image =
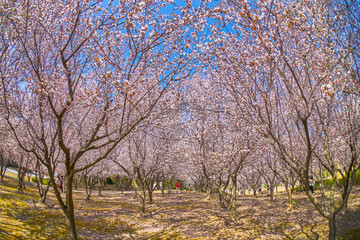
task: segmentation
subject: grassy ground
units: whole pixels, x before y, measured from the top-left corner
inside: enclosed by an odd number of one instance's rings
[[[91,200],[85,201],[85,193],[75,193],[76,219],[80,239],[327,239],[327,222],[317,212],[304,194],[295,195],[295,209],[287,212],[287,200],[285,195],[276,195],[274,204],[269,202],[269,197],[239,196],[238,205],[238,221],[231,221],[226,210],[219,207],[215,198],[208,201],[203,193],[185,192],[163,196],[159,193],[154,193],[154,204],[147,204],[147,213],[144,217],[138,213],[138,202],[133,193],[106,194],[102,196],[92,196]],[[69,239],[63,215],[56,202],[52,193],[49,193],[48,206],[39,203],[36,189],[30,187],[22,194],[17,193],[16,180],[6,179],[4,183],[0,183],[0,239]],[[360,239],[360,188],[355,188],[349,202],[349,210],[338,217],[338,232],[342,239]]]
[[[13,178],[17,178],[17,174],[10,172],[6,172],[6,176],[13,177]]]

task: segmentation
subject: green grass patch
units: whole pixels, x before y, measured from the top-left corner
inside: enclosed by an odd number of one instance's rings
[[[360,170],[358,170],[355,177],[354,184],[359,185],[360,185]]]
[[[5,176],[12,177],[13,178],[17,178],[18,177],[17,174],[10,172],[7,171],[5,174]]]
[[[51,184],[50,179],[44,178],[42,180],[42,185],[46,185],[50,184],[50,186],[52,186],[52,182]],[[31,181],[35,183],[38,183],[39,179],[40,178],[32,177],[31,176]]]

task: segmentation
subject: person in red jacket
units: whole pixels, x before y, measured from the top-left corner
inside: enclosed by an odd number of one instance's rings
[[[179,194],[180,192],[180,185],[179,181],[177,181],[176,186],[176,192],[177,190]]]

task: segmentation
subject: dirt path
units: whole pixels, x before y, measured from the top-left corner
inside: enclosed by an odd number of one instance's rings
[[[286,195],[278,195],[272,204],[269,198],[264,196],[239,196],[238,203],[238,221],[232,221],[229,217],[227,210],[219,207],[216,199],[207,200],[204,194],[193,192],[184,192],[180,194],[172,194],[163,196],[159,193],[154,193],[154,204],[146,204],[147,212],[145,217],[138,213],[138,202],[133,193],[128,193],[116,195],[112,194],[106,194],[100,197],[94,197],[89,201],[78,199],[77,215],[80,221],[96,223],[100,220],[114,224],[114,228],[109,227],[105,228],[94,237],[94,232],[86,234],[85,229],[78,228],[80,235],[89,239],[219,239],[327,239],[327,221],[316,210],[309,201],[306,196],[302,194],[294,196],[295,210],[288,211]],[[352,210],[338,218],[339,233],[343,234],[350,229],[359,229],[360,216],[358,211],[360,204],[357,199],[353,198],[350,204]],[[359,189],[355,189],[356,194],[360,194]]]
[[[104,192],[100,197],[95,193],[91,196],[91,200],[86,201],[84,191],[74,192],[76,224],[80,239],[171,239],[298,239],[327,239],[328,228],[326,219],[321,216],[303,193],[295,194],[294,199],[295,210],[289,211],[286,194],[276,195],[274,203],[266,196],[238,196],[237,207],[238,218],[234,222],[230,217],[227,209],[220,208],[216,196],[209,200],[205,194],[196,192],[183,192],[179,194],[174,193],[163,196],[158,191],[154,195],[154,203],[146,205],[146,215],[139,214],[139,203],[133,192],[126,192],[122,194],[118,192]],[[31,187],[21,194],[17,192],[17,183],[13,180],[7,179],[0,187],[0,239],[5,231],[14,236],[5,239],[33,239],[69,239],[64,216],[55,199],[53,192],[49,191],[47,205],[39,203],[36,189]],[[353,191],[349,199],[349,208],[337,217],[338,236],[344,236],[338,240],[355,240],[360,239],[360,188],[358,185]]]

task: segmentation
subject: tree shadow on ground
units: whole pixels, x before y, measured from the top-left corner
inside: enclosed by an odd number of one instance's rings
[[[356,240],[360,239],[360,207],[356,208],[349,209],[340,214],[337,219],[337,234],[341,240]]]
[[[239,196],[237,202],[237,217],[235,221],[231,219],[228,209],[221,208],[215,195],[210,199],[206,199],[206,194],[197,192],[183,192],[179,194],[172,193],[164,196],[159,192],[154,193],[154,203],[146,205],[146,216],[139,214],[139,200],[134,197],[134,193],[123,194],[119,193],[105,193],[101,196],[92,196],[91,201],[85,201],[86,195],[79,192],[74,195],[76,209],[75,213],[79,237],[83,239],[292,239],[296,240],[309,239],[327,239],[327,221],[321,216],[303,193],[294,194],[294,210],[289,211],[286,194],[275,195],[275,201],[271,202],[267,196]],[[67,236],[65,221],[56,204],[53,193],[49,193],[49,202],[57,206],[51,209],[37,208],[32,209],[32,203],[26,208],[22,208],[22,214],[12,205],[4,205],[11,196],[17,199],[15,203],[19,201],[22,196],[16,196],[12,188],[11,191],[3,187],[4,196],[0,204],[5,209],[12,209],[13,212],[3,211],[5,217],[14,219],[27,224],[26,227],[31,228],[25,232],[31,233],[34,229],[33,236],[37,236],[36,233],[54,237],[51,239],[63,239],[62,236]],[[358,239],[354,236],[359,236],[358,225],[348,224],[360,221],[359,213],[360,201],[360,186],[349,199],[349,210],[341,214],[338,219],[338,235],[347,236],[338,240]],[[47,221],[54,223],[52,230],[44,230],[50,226]],[[37,221],[36,216],[43,216],[44,221]],[[30,223],[37,223],[36,227]],[[61,233],[55,236],[54,232]],[[26,194],[25,198],[30,201]],[[4,230],[0,224],[0,229]],[[14,224],[10,222],[6,224]]]

